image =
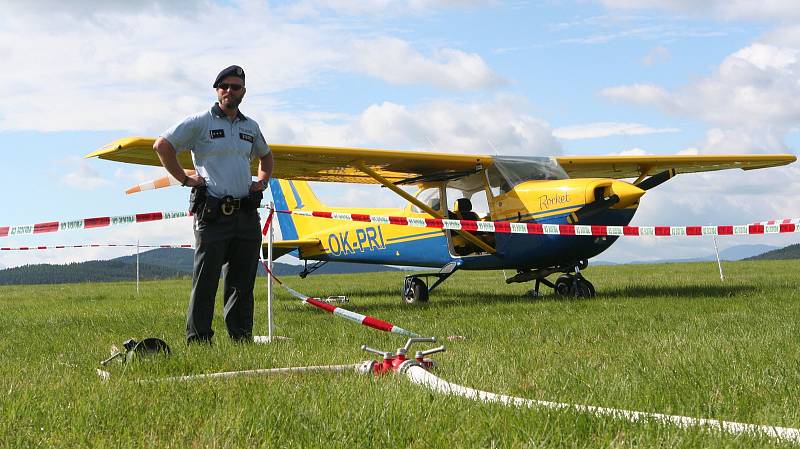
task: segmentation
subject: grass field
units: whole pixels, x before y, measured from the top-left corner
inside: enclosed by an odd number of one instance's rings
[[[633,423],[572,412],[509,408],[434,394],[395,375],[380,377],[325,373],[176,383],[135,384],[132,379],[275,367],[353,363],[372,358],[358,349],[361,344],[388,350],[401,346],[405,339],[354,324],[302,304],[276,287],[275,332],[292,340],[265,345],[236,345],[227,340],[221,315],[215,317],[216,341],[212,347],[187,347],[182,339],[190,280],[143,282],[139,296],[132,283],[0,287],[0,447],[169,447],[173,448],[316,447],[739,447],[789,446],[763,437],[725,435],[697,429],[681,429],[652,422]],[[343,294],[351,299],[346,308],[378,317],[424,335],[466,337],[457,341],[445,341],[448,352],[436,355],[439,377],[470,387],[529,398],[800,428],[800,295],[796,261],[728,262],[725,283],[720,282],[715,263],[594,267],[583,273],[597,286],[598,297],[591,299],[524,298],[528,285],[505,285],[501,272],[459,272],[433,293],[430,304],[413,308],[400,303],[401,276],[395,273],[285,278],[293,288],[313,296]],[[94,372],[114,344],[147,336],[163,337],[173,348],[173,357],[111,365],[112,379],[103,384]],[[258,280],[256,333],[266,333],[264,278]]]

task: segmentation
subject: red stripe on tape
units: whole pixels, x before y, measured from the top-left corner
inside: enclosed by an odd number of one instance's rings
[[[669,226],[655,226],[655,227],[654,231],[656,236],[669,236],[671,235],[670,228]]]
[[[59,227],[59,222],[47,222],[35,224],[33,232],[34,234],[43,233],[53,232],[58,231]]]
[[[136,214],[136,223],[162,220],[164,215],[160,212],[154,212],[152,213],[148,213]]]
[[[781,224],[780,227],[781,232],[795,232],[797,229],[797,224],[788,223],[786,224]]]
[[[563,224],[559,226],[559,233],[562,235],[575,235],[575,225],[571,225]]]
[[[4,237],[8,236],[10,229],[10,227],[0,227],[0,237]]]
[[[748,233],[751,234],[764,234],[764,226],[762,225],[751,225],[749,226],[748,227]]]
[[[527,223],[527,227],[528,233],[533,234],[543,234],[543,227],[541,224],[535,223]],[[510,229],[510,224],[509,227]]]
[[[511,231],[510,222],[496,222],[495,225],[495,232],[502,233],[510,233]]]
[[[367,214],[351,214],[351,217],[353,221],[366,222],[370,222],[371,220],[371,216]]]
[[[384,331],[391,332],[393,325],[387,322],[370,316],[366,316],[362,323],[364,325],[380,330]]]
[[[408,221],[407,217],[403,217],[391,216],[390,215],[389,220],[391,224],[400,225],[408,225]]]
[[[110,217],[98,217],[96,218],[92,218],[84,219],[84,228],[92,228],[110,226]]]
[[[443,226],[442,219],[436,218],[433,219],[425,218],[425,222],[427,227],[436,228],[443,228]]]
[[[466,220],[461,222],[461,226],[462,230],[471,231],[477,231],[477,222],[473,220]]]
[[[312,212],[312,216],[319,217],[328,218],[332,218],[332,212],[320,212],[314,211],[316,212]]]
[[[331,313],[332,313],[338,308],[334,306],[324,302],[317,300],[313,298],[306,298],[306,302],[307,302],[317,307],[327,311]]]
[[[718,226],[718,234],[721,235],[732,235],[733,233],[733,226]]]
[[[623,228],[623,233],[624,235],[637,236],[639,235],[639,229],[635,227],[625,226]]]
[[[592,225],[591,228],[592,235],[599,236],[604,236],[608,235],[607,226],[603,225]]]

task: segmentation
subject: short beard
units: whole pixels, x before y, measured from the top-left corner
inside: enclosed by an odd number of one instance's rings
[[[226,98],[228,99],[219,98],[219,102],[221,106],[225,109],[233,110],[238,108],[242,101],[242,98],[238,97],[230,96]]]

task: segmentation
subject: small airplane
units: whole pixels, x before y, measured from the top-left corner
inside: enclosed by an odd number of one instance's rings
[[[645,192],[680,174],[739,168],[749,170],[786,165],[797,160],[792,154],[737,155],[594,156],[526,157],[442,153],[339,147],[270,144],[276,162],[270,189],[277,209],[412,217],[553,224],[596,224],[620,226],[629,225]],[[283,240],[274,243],[274,259],[290,252],[305,262],[302,278],[329,261],[438,268],[435,272],[406,275],[401,296],[408,305],[428,301],[429,293],[458,270],[517,270],[507,283],[536,281],[531,294],[538,295],[541,283],[553,289],[556,295],[594,297],[596,288],[580,274],[590,260],[610,247],[618,237],[508,234],[445,230],[363,222],[347,222],[318,217],[278,213],[277,217]],[[381,184],[410,203],[403,209],[370,207],[356,208],[328,207],[320,202],[307,181],[371,184]],[[131,137],[115,141],[86,156],[129,163],[159,166],[160,162],[152,148],[153,138]],[[175,185],[168,176],[128,190],[137,191]],[[180,154],[182,167],[193,167],[188,151]],[[416,186],[416,194],[408,193],[403,186]],[[547,277],[559,273],[555,282]]]

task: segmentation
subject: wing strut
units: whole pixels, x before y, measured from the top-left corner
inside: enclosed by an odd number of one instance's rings
[[[376,172],[368,167],[362,161],[357,161],[352,164],[361,171],[374,179],[400,196],[432,216],[438,218],[444,218],[441,214],[434,210],[424,203],[406,192]],[[456,232],[470,242],[474,244],[490,254],[496,253],[496,250],[483,241],[478,238],[474,235],[466,231],[456,230]]]

